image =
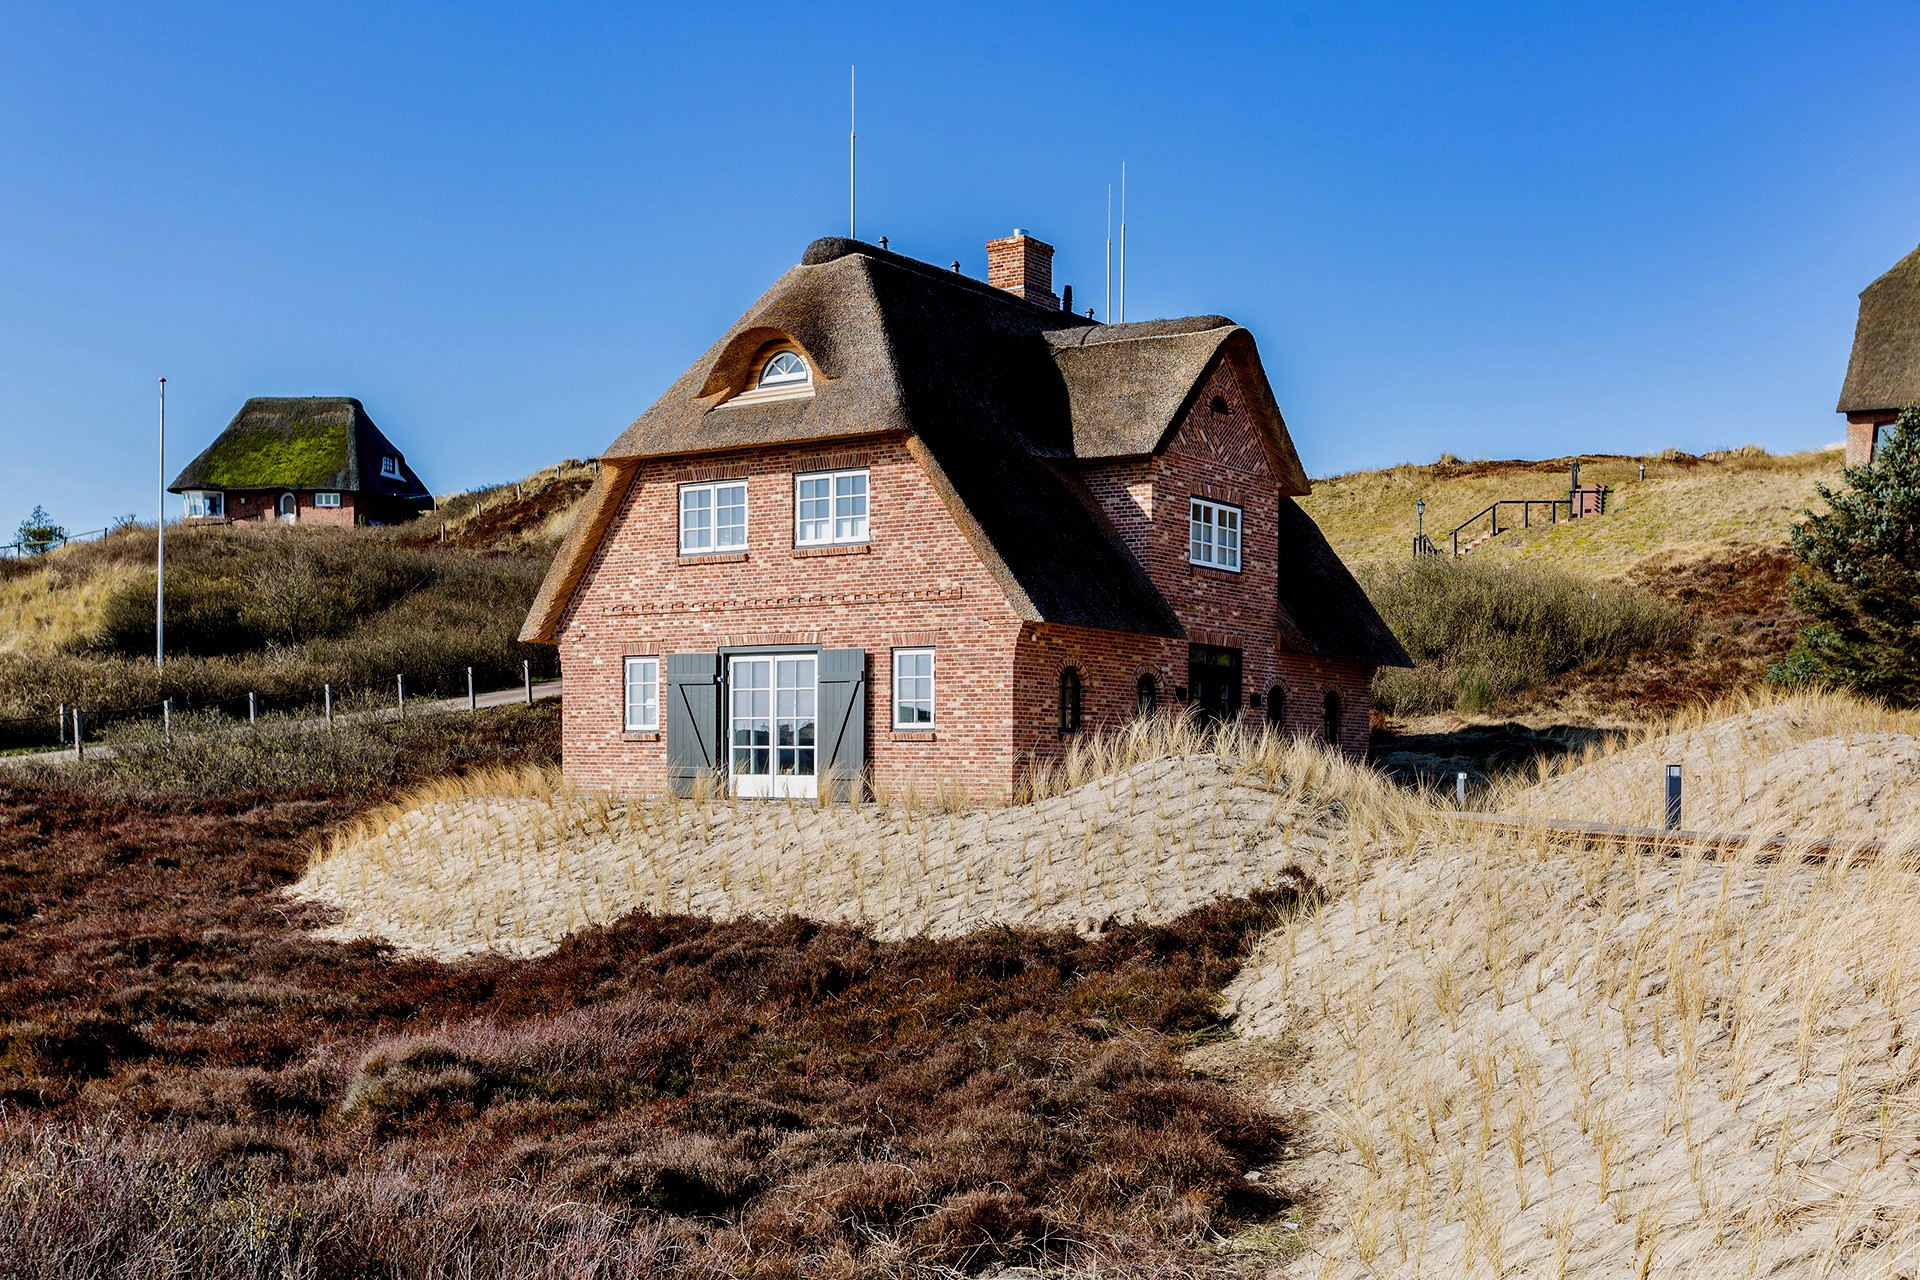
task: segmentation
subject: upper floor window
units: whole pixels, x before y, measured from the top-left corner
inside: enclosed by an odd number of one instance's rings
[[[339,492],[330,492],[323,491],[314,493],[313,504],[316,508],[341,508],[341,496]]]
[[[811,380],[807,365],[797,354],[785,350],[770,358],[763,368],[757,384],[761,387],[782,387],[806,384]]]
[[[189,491],[185,496],[185,513],[188,518],[219,518],[224,516],[224,494],[219,492]]]
[[[1242,513],[1241,508],[1193,497],[1190,501],[1190,563],[1237,572],[1241,570],[1241,547]]]
[[[383,478],[400,479],[402,475],[400,465],[400,460],[395,456],[383,456],[380,473]]]
[[[895,649],[894,654],[893,694],[895,706],[894,727],[901,730],[930,729],[934,726],[934,650],[927,648],[917,649]]]
[[[865,543],[868,539],[869,473],[863,469],[800,475],[796,477],[796,545],[804,546]]]
[[[744,550],[747,542],[747,483],[742,480],[705,484],[684,485],[680,489],[680,525],[679,548],[682,555]]]

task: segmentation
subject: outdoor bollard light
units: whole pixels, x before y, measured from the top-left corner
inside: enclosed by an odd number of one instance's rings
[[[72,711],[73,725],[73,735],[76,761],[84,760],[84,750],[81,710],[76,706]]]
[[[526,703],[530,706],[533,702],[533,697],[530,660],[523,660],[523,677]]]
[[[66,704],[60,703],[57,710],[58,722],[58,745],[62,746],[66,745],[67,731],[67,711]]]
[[[1679,830],[1682,814],[1682,766],[1677,764],[1668,764],[1666,768],[1664,821],[1666,830]]]
[[[257,723],[257,695],[253,692],[249,692],[248,696],[249,708],[249,725]]]
[[[163,740],[170,740],[170,728],[172,705],[172,699],[164,699],[162,704],[163,718]]]
[[[1467,775],[1465,771],[1457,771],[1456,776],[1456,802],[1457,808],[1464,810],[1466,806],[1466,793]]]
[[[1424,531],[1424,498],[1416,500],[1417,534],[1423,535]]]

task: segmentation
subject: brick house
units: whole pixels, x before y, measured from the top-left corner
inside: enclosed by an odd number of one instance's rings
[[[1864,466],[1872,462],[1878,443],[1904,407],[1920,401],[1920,249],[1914,250],[1861,292],[1855,337],[1837,411],[1847,416],[1846,466]]]
[[[269,521],[353,526],[401,523],[432,507],[432,496],[397,449],[371,420],[360,401],[349,397],[257,397],[248,399],[223,432],[179,474],[168,490],[182,495],[188,523]]]
[[[977,795],[1007,795],[1030,760],[1059,755],[1074,735],[1170,708],[1328,738],[1357,758],[1367,746],[1372,671],[1408,658],[1295,498],[1310,489],[1248,332],[1220,316],[1102,325],[1064,310],[1051,291],[1051,247],[1022,233],[989,244],[989,284],[850,239],[821,239],[602,456],[599,475],[529,614],[521,639],[558,645],[566,682],[562,754],[569,780],[592,788],[688,790],[705,774],[746,795],[844,793],[843,778],[961,780]]]

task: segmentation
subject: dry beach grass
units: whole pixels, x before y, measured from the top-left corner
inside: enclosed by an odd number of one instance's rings
[[[900,793],[854,807],[572,792],[549,770],[498,772],[435,783],[331,836],[293,892],[339,910],[336,937],[373,937],[443,957],[485,950],[540,955],[573,931],[641,909],[726,919],[789,916],[871,927],[880,937],[950,937],[997,924],[1094,932],[1107,921],[1157,923],[1219,898],[1325,877],[1327,864],[1375,834],[1404,823],[1408,800],[1372,774],[1304,743],[1203,732],[1164,722],[1081,743],[1060,768],[1037,770],[1022,806],[969,808]]]
[[[1325,1212],[1314,1241],[1320,1275],[1911,1276],[1920,1262],[1920,1000],[1920,876],[1911,857],[1816,865],[1749,852],[1714,862],[1689,849],[1671,857],[1506,838],[1433,813],[1405,847],[1387,848],[1327,906],[1268,937],[1228,992],[1239,1032],[1250,1040],[1282,1037],[1311,1047],[1281,1089],[1283,1104],[1316,1117],[1294,1176],[1313,1186]],[[1712,716],[1588,762],[1508,800],[1515,810],[1644,821],[1641,791],[1658,798],[1659,764],[1673,755],[1727,781],[1702,795],[1699,816],[1829,836],[1869,832],[1906,847],[1920,840],[1920,827],[1877,791],[1853,787],[1852,767],[1881,757],[1912,721],[1837,698],[1804,698]]]

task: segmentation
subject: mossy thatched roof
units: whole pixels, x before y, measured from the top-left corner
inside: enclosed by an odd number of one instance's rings
[[[430,494],[398,450],[370,419],[360,401],[349,397],[257,397],[248,399],[223,432],[169,485],[170,491],[284,489],[371,493],[402,501],[429,502]],[[381,458],[397,459],[399,477],[382,475]]]

